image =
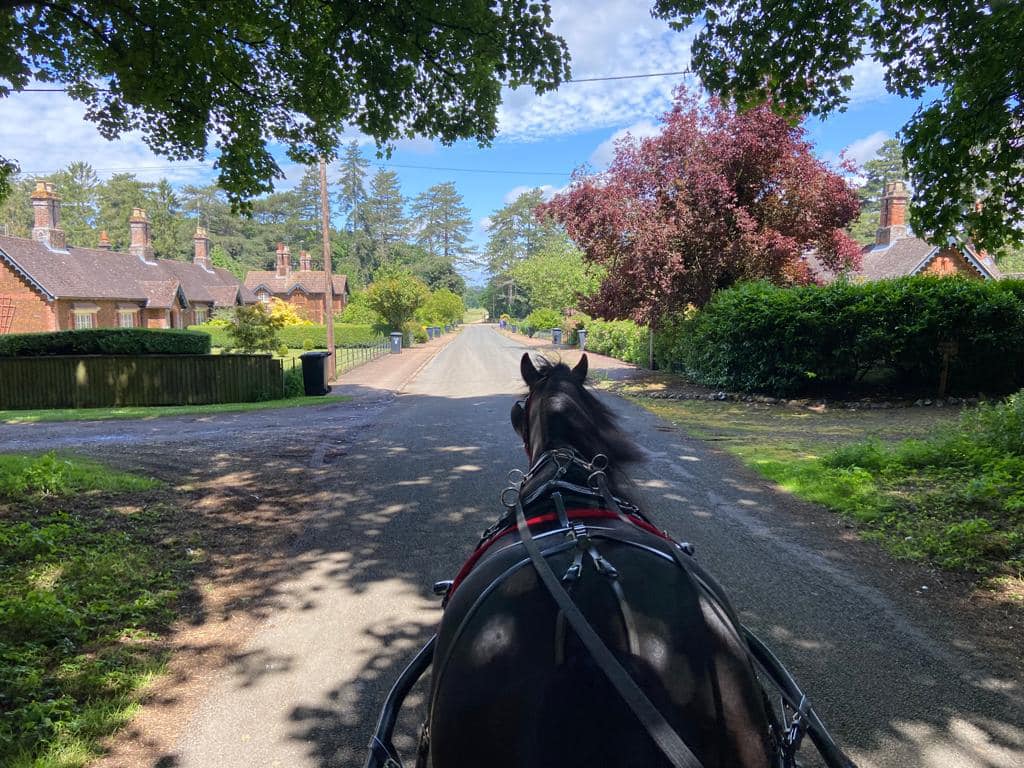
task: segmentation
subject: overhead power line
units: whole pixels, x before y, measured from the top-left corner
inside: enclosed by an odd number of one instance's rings
[[[692,74],[692,69],[683,69],[685,70],[620,75],[598,76],[592,77],[567,79],[564,83],[571,84],[639,79]],[[13,92],[18,93],[62,93],[67,92],[69,88],[53,87],[26,88]],[[95,91],[108,91],[108,88],[94,87]]]

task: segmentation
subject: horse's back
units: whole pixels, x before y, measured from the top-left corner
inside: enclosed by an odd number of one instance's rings
[[[515,535],[485,554],[450,599],[438,636],[432,697],[430,752],[433,768],[469,766],[660,766],[668,763],[555,607]],[[567,572],[579,552],[583,567],[578,579],[565,582],[572,598],[616,657],[705,766],[766,766],[766,724],[759,688],[737,639],[689,575],[668,552],[669,543],[628,523],[615,520],[588,526],[595,551],[611,567],[599,572],[589,552],[559,533],[536,538],[544,551],[569,545],[547,559],[557,576]]]

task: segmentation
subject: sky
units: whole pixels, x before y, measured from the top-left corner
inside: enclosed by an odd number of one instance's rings
[[[599,171],[610,162],[614,140],[628,133],[638,138],[656,134],[660,119],[670,106],[673,89],[683,83],[699,88],[696,78],[678,75],[627,80],[564,84],[555,92],[537,96],[529,89],[505,90],[499,113],[499,132],[491,146],[482,148],[474,142],[459,142],[449,147],[424,139],[399,141],[389,160],[376,159],[371,141],[364,142],[372,173],[381,166],[398,172],[404,194],[409,198],[437,183],[454,180],[473,216],[475,244],[484,245],[489,215],[527,189],[540,186],[552,194],[567,184],[573,170],[584,165]],[[216,179],[211,163],[173,163],[150,152],[138,135],[127,135],[114,142],[106,141],[84,117],[84,108],[62,93],[22,93],[0,100],[0,155],[16,159],[26,174],[44,176],[78,159],[90,162],[102,178],[117,172],[131,172],[143,179],[167,178],[174,185],[206,183]],[[573,79],[688,70],[694,29],[678,33],[649,15],[649,4],[635,0],[551,0],[554,30],[565,38],[571,55]],[[882,67],[867,59],[854,67],[854,84],[848,109],[825,120],[808,119],[807,134],[821,160],[834,163],[843,151],[858,163],[870,158],[885,139],[893,137],[914,112],[917,103],[885,93]],[[287,176],[278,187],[284,190],[296,183],[304,170],[289,161],[280,147],[272,148]]]

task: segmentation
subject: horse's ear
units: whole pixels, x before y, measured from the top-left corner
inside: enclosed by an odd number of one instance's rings
[[[532,361],[529,353],[524,353],[521,359],[521,363],[520,368],[522,377],[528,387],[532,388],[539,379],[540,375]]]
[[[579,384],[583,384],[586,379],[588,371],[588,358],[585,352],[572,370],[572,374]]]

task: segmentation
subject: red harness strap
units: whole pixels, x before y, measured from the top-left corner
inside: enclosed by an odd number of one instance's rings
[[[447,593],[446,600],[450,598],[456,589],[467,576],[486,551],[501,538],[515,531],[517,526],[510,524],[487,539],[480,543],[459,571]],[[610,510],[594,508],[567,509],[568,520],[607,519],[621,517],[618,513]],[[627,516],[630,522],[640,528],[661,538],[672,541],[667,535],[643,519],[635,516]],[[527,526],[555,521],[559,518],[556,513],[552,512],[527,519]]]

